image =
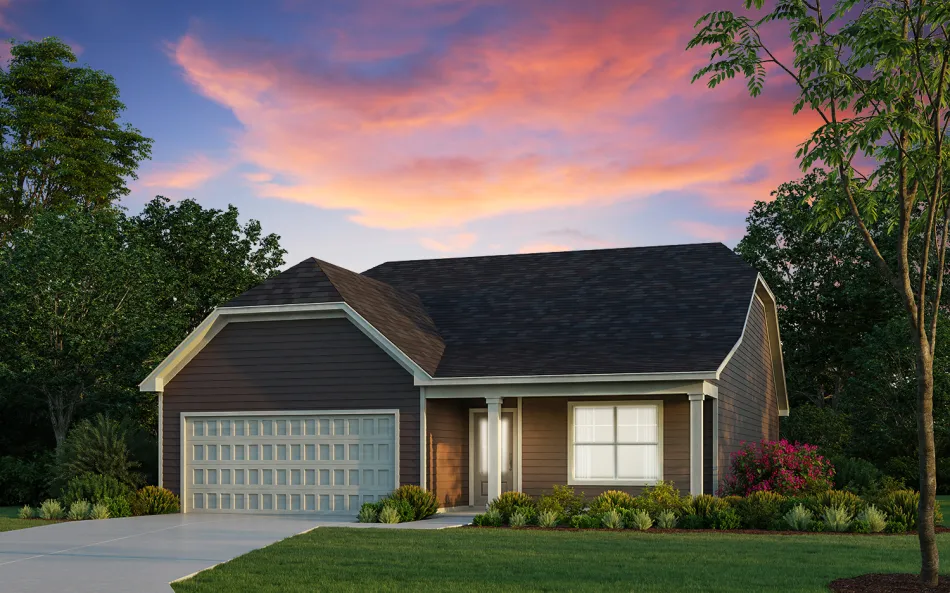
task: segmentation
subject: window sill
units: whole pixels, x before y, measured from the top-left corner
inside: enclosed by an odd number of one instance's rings
[[[568,480],[567,485],[572,486],[653,486],[664,480],[662,477],[654,480],[607,480],[603,479],[593,480],[580,480],[572,478]]]

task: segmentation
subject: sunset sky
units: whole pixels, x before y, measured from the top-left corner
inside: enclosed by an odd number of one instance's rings
[[[175,199],[193,197],[208,207],[238,206],[244,218],[258,218],[267,232],[280,233],[289,264],[313,255],[358,271],[387,260],[710,241],[734,245],[742,235],[746,213],[755,199],[766,199],[779,183],[799,176],[794,150],[816,125],[810,114],[790,115],[792,90],[784,78],[772,77],[763,96],[750,100],[740,79],[713,91],[689,78],[708,55],[684,50],[696,18],[712,9],[739,9],[739,0],[636,2],[629,0],[316,0],[185,2],[0,0],[0,23],[4,36],[24,39],[60,36],[79,52],[81,62],[114,75],[128,108],[123,118],[156,140],[152,160],[144,164],[124,205],[134,212],[156,193]]]

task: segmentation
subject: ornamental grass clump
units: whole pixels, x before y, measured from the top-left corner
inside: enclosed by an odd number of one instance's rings
[[[378,503],[368,502],[362,505],[358,514],[358,522],[363,523],[375,523],[379,521],[380,507]]]
[[[729,506],[727,502],[721,498],[706,494],[701,494],[689,498],[685,507],[688,514],[696,515],[702,518],[705,527],[713,527],[714,517],[720,512],[726,510]]]
[[[676,513],[670,510],[666,510],[658,513],[656,520],[656,525],[658,529],[675,529],[677,522],[677,517]]]
[[[109,519],[110,518],[108,506],[103,503],[98,503],[93,505],[90,511],[89,516],[90,519],[97,520]]]
[[[632,510],[636,507],[635,498],[626,492],[614,490],[607,490],[592,500],[589,506],[589,514],[601,515],[612,510]]]
[[[503,517],[503,521],[507,523],[510,519],[511,514],[515,511],[516,507],[528,507],[535,508],[536,504],[530,495],[520,492],[511,491],[503,493],[497,498],[489,503],[489,510],[494,509],[498,511]]]
[[[70,520],[84,520],[88,518],[90,514],[92,506],[87,500],[80,500],[79,501],[75,501],[70,505],[67,517]]]
[[[774,492],[765,490],[755,492],[743,499],[741,503],[735,509],[745,527],[751,529],[768,529],[781,517],[781,510],[785,497]]]
[[[845,532],[849,530],[851,525],[852,516],[845,507],[838,506],[826,507],[822,515],[823,521],[826,527],[827,531],[838,532]]]
[[[409,503],[413,510],[413,520],[421,520],[426,519],[436,514],[438,510],[438,501],[435,494],[420,487],[415,485],[403,485],[396,489],[389,495],[389,499],[394,500],[404,500]]]
[[[624,525],[623,519],[620,512],[616,509],[612,509],[602,514],[601,521],[603,527],[609,529],[622,529]]]
[[[641,510],[636,510],[628,515],[628,527],[636,530],[645,531],[652,527],[653,521],[649,514],[645,511]]]
[[[561,516],[556,510],[545,510],[538,513],[538,526],[545,528],[553,528],[557,526],[560,520]]]
[[[870,532],[875,533],[883,532],[887,524],[887,515],[882,511],[872,504],[858,514],[856,520],[867,524]]]
[[[36,514],[34,509],[28,505],[24,505],[18,512],[18,518],[23,519],[31,519],[35,518]]]
[[[64,518],[65,514],[61,504],[58,500],[52,499],[46,499],[41,505],[39,514],[40,518],[50,520],[60,520]]]
[[[817,452],[817,447],[807,444],[791,443],[784,439],[778,441],[763,440],[757,443],[747,443],[738,451],[732,454],[729,475],[725,478],[721,494],[747,496],[755,492],[762,491],[774,492],[786,496],[792,496],[802,493],[821,492],[832,488],[834,472],[831,463]]]
[[[857,495],[849,491],[839,490],[829,490],[814,494],[814,502],[820,510],[829,507],[840,507],[846,509],[851,516],[855,516],[866,507],[866,503]]]
[[[395,524],[400,522],[400,514],[394,505],[384,505],[381,511],[379,512],[378,517],[380,523],[391,524]]]
[[[522,507],[518,507],[511,515],[509,519],[509,527],[516,528],[524,527],[530,524],[530,517],[528,512]]]
[[[783,519],[788,528],[795,531],[808,531],[811,526],[814,516],[813,512],[801,504],[797,504],[784,515]]]
[[[136,516],[178,513],[180,509],[179,497],[167,489],[151,485],[146,486],[132,494],[129,501],[131,506],[132,514]]]

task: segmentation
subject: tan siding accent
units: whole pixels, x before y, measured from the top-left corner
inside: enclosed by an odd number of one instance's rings
[[[404,484],[419,484],[419,389],[413,385],[413,377],[347,319],[312,319],[307,320],[230,323],[165,387],[163,409],[163,484],[178,494],[180,482],[180,419],[183,412],[399,409],[399,463],[400,481]]]
[[[469,427],[469,407],[464,400],[442,399],[431,399],[426,401],[427,455],[428,466],[427,471],[428,489],[435,493],[441,506],[448,507],[468,505]]]
[[[740,346],[722,373],[718,382],[720,447],[719,452],[720,476],[725,477],[729,471],[729,461],[732,453],[738,451],[742,442],[778,439],[779,419],[770,347],[767,334],[764,305],[755,298],[751,308],[747,326]]]
[[[552,486],[568,484],[568,402],[581,403],[593,399],[560,397],[556,398],[522,398],[522,483],[524,492],[536,496],[550,492]],[[689,491],[689,403],[686,395],[676,396],[617,396],[592,398],[598,401],[663,400],[663,448],[664,480],[673,482],[676,487],[685,492]],[[586,485],[575,489],[589,496],[595,496],[605,490],[621,490],[636,494],[643,489],[638,486],[617,486],[613,485],[595,486]]]

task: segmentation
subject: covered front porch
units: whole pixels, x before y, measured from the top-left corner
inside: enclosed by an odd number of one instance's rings
[[[688,494],[712,493],[718,481],[719,452],[717,387],[709,381],[626,384],[524,385],[429,387],[423,389],[422,485],[435,493],[444,508],[474,507],[480,509],[503,492],[513,490],[537,496],[550,492],[553,485],[569,485],[591,497],[611,488],[637,494],[643,487],[663,479]]]

